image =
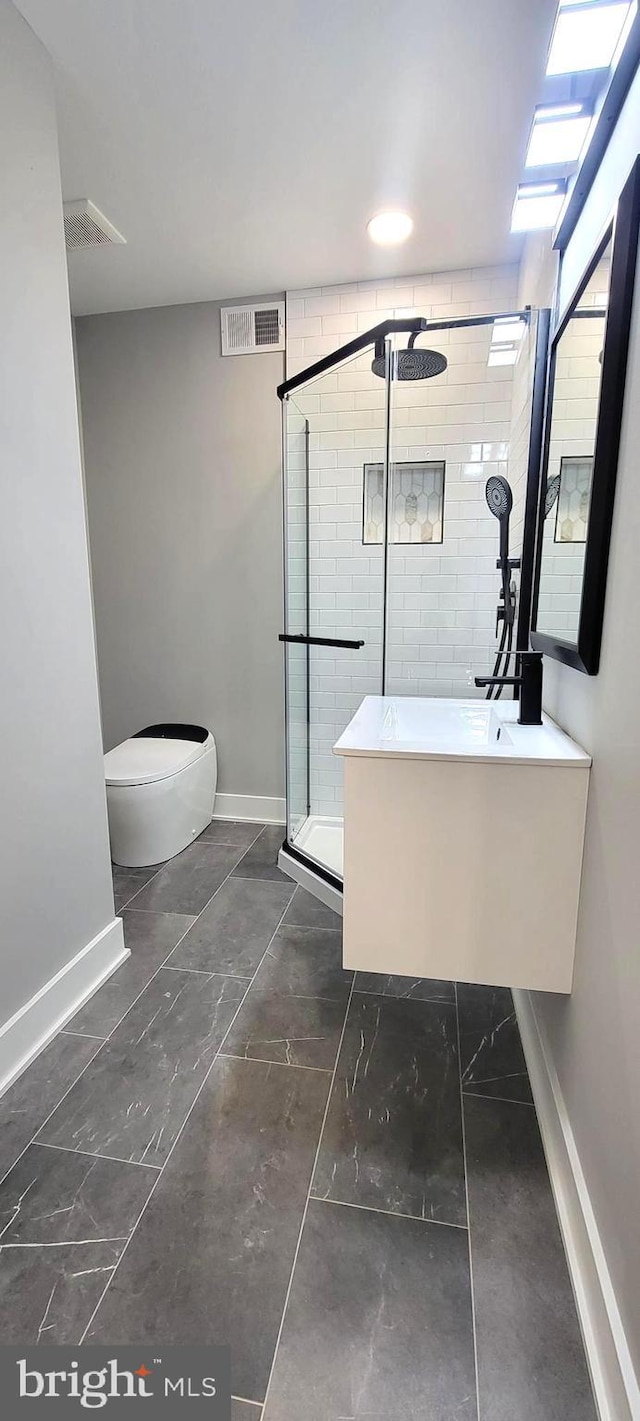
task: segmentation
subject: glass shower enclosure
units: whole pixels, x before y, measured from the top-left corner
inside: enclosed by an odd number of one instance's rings
[[[488,671],[495,656],[495,622],[498,591],[496,522],[485,506],[485,480],[493,473],[509,476],[514,494],[514,544],[522,536],[536,348],[536,317],[528,310],[432,322],[418,315],[385,321],[279,386],[283,415],[285,619],[281,638],[285,648],[287,826],[284,853],[287,871],[327,900],[342,884],[342,764],[332,749],[365,695],[476,696],[473,675]],[[428,346],[441,358],[428,361],[423,355]]]

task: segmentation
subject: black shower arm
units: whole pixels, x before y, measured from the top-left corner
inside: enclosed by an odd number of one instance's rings
[[[373,344],[377,353],[384,353],[384,342],[387,336],[395,333],[408,332],[415,335],[428,329],[429,323],[425,317],[409,317],[402,319],[387,319],[308,367],[303,371],[278,385],[277,394],[282,401],[291,391],[324,373],[335,366]]]
[[[531,307],[525,307],[523,311],[499,312],[491,314],[431,322],[424,317],[415,317],[400,319],[389,319],[370,329],[277,386],[277,394],[282,401],[295,389],[317,377],[371,345],[375,345],[375,353],[379,356],[384,354],[384,342],[387,336],[395,333],[408,332],[412,337],[408,345],[413,346],[417,335],[428,330],[430,332],[492,324],[495,320],[519,319],[528,323],[531,318]]]

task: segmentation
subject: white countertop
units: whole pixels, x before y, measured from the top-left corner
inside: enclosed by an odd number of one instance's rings
[[[367,696],[334,747],[335,755],[379,758],[389,756],[427,759],[564,766],[585,769],[591,765],[591,757],[573,741],[544,713],[542,726],[521,726],[517,723],[518,701],[498,700]]]

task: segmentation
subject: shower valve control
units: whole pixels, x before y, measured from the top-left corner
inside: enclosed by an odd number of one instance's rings
[[[496,636],[498,633],[499,627],[501,622],[505,622],[509,626],[513,625],[515,619],[517,600],[517,591],[515,582],[512,579],[509,590],[509,600],[506,609],[504,603],[504,590],[500,591],[500,601],[496,611]]]

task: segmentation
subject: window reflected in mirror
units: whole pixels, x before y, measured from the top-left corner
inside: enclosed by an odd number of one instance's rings
[[[537,629],[570,642],[577,641],[583,583],[602,372],[602,358],[609,298],[612,242],[610,241],[555,343],[551,414],[541,554]]]

